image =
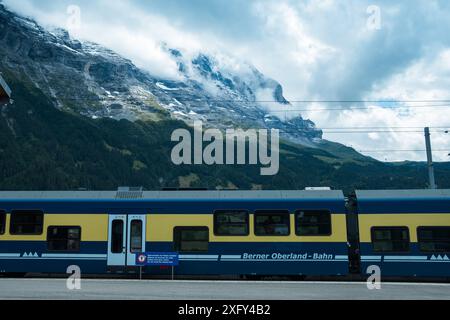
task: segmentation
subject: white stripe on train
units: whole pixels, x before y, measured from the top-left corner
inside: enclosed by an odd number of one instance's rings
[[[334,259],[261,259],[243,259],[241,255],[179,255],[179,261],[209,261],[244,262],[299,262],[303,261],[308,262],[344,262],[348,261],[348,257],[344,255],[336,255]],[[0,253],[0,260],[82,260],[107,260],[107,254],[43,254],[39,256],[35,253],[34,255],[30,254],[11,253]],[[382,262],[382,260],[387,263],[401,262],[406,263],[411,262],[428,262],[433,263],[446,262],[450,263],[450,259],[445,255],[443,259],[438,259],[434,256],[430,257],[424,256],[361,256],[361,262]]]

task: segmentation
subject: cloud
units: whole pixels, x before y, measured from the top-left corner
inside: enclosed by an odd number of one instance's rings
[[[448,90],[450,83],[450,38],[447,33],[450,28],[450,2],[445,0],[376,0],[345,1],[333,0],[211,0],[155,0],[149,1],[63,0],[59,1],[41,0],[4,0],[7,5],[18,12],[32,16],[42,24],[66,27],[68,18],[67,7],[72,4],[80,6],[82,23],[76,35],[109,47],[156,75],[167,78],[177,78],[176,65],[160,46],[162,40],[170,46],[182,48],[192,53],[200,51],[222,52],[251,63],[268,76],[282,83],[286,97],[290,100],[407,100],[450,99]],[[444,112],[445,108],[411,108],[389,109],[382,105],[360,103],[354,104],[294,103],[292,109],[314,108],[318,111],[302,112],[303,118],[311,118],[319,127],[444,126],[450,124],[450,117]],[[354,146],[358,150],[389,149],[423,149],[422,134],[390,133],[362,134],[326,134],[326,138]],[[381,160],[425,160],[423,152],[371,153]],[[367,22],[371,15],[366,9],[375,4],[380,10],[380,29],[368,28]],[[434,149],[449,149],[450,137],[436,134],[433,138]],[[226,61],[230,70],[239,70],[239,63]],[[438,160],[448,160],[444,151],[435,155]],[[346,111],[335,111],[339,106]]]
[[[73,6],[72,2],[66,1],[51,2],[26,0],[4,1],[11,9],[34,18],[41,24],[47,27],[59,27],[67,29],[74,38],[96,42],[109,48],[130,59],[138,66],[145,69],[155,75],[164,78],[177,79],[178,75],[176,62],[172,60],[168,53],[161,47],[162,41],[192,50],[201,48],[194,34],[187,32],[181,31],[173,26],[166,17],[146,12],[139,7],[122,1],[116,2],[101,0],[95,2],[81,1],[77,4],[80,12],[79,26],[72,28],[73,14],[69,8]]]
[[[450,129],[450,117],[448,109],[449,104],[441,102],[403,102],[394,104],[396,108],[378,105],[368,105],[366,109],[360,109],[359,106],[340,112],[320,111],[320,104],[313,105],[311,108],[318,111],[311,111],[307,115],[316,121],[319,127],[328,128],[360,128],[364,133],[348,133],[348,129],[346,133],[336,133],[337,130],[330,129],[331,133],[325,133],[325,138],[352,146],[359,151],[374,151],[376,152],[363,152],[381,160],[400,161],[407,159],[421,161],[426,160],[425,151],[400,151],[404,150],[424,150],[425,146],[423,130],[425,126],[435,127],[432,131],[432,142],[435,161],[448,161],[450,150],[450,134],[445,134],[446,130]],[[438,53],[423,57],[401,72],[394,75],[387,81],[382,84],[375,86],[368,99],[376,99],[380,97],[387,97],[398,101],[413,100],[450,100],[450,93],[447,89],[450,85],[450,48]],[[373,130],[382,132],[369,133],[366,128],[392,128],[391,130],[381,129]],[[380,152],[375,150],[386,150]]]

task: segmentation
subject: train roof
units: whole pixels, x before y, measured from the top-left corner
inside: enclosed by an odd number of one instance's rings
[[[424,214],[443,213],[448,214],[450,202],[450,190],[444,189],[439,189],[435,190],[429,189],[424,190],[358,190],[356,193],[358,204],[358,212],[361,214],[412,214],[417,213]]]
[[[357,190],[356,194],[358,201],[370,200],[383,199],[394,199],[396,200],[403,199],[407,200],[422,199],[450,198],[450,189],[413,189],[411,190]]]
[[[212,191],[118,191],[4,191],[0,192],[0,200],[97,200],[167,200],[174,199],[197,200],[218,200],[225,199],[248,200],[260,199],[275,200],[299,200],[304,199],[345,201],[343,192],[338,190],[319,190],[309,191],[305,190],[267,191],[250,191],[234,190]]]

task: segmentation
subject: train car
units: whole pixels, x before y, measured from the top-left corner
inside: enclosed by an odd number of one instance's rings
[[[361,267],[363,273],[372,264],[380,267],[382,276],[429,277],[450,277],[450,190],[387,190],[385,191],[356,191],[356,199],[357,203]]]
[[[116,192],[0,192],[0,273],[65,273],[69,265],[78,265],[83,274],[99,274],[136,272],[136,254],[142,252],[178,252],[180,263],[175,269],[175,275],[346,275],[349,271],[345,197],[341,191],[160,191],[120,190]],[[144,274],[166,274],[171,271],[154,266],[142,269]]]

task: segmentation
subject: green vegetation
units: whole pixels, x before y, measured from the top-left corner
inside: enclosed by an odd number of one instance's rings
[[[157,122],[147,121],[130,122],[125,120],[119,121],[108,119],[92,119],[56,109],[43,93],[9,73],[3,74],[14,91],[14,104],[3,108],[0,114],[0,190],[71,190],[81,188],[92,190],[115,189],[121,185],[142,186],[149,190],[182,186],[214,188],[266,189],[302,189],[308,186],[327,186],[348,191],[355,189],[406,188],[426,188],[427,172],[425,164],[408,162],[397,164],[382,163],[360,155],[351,149],[327,142],[326,150],[308,148],[286,143],[281,144],[280,173],[274,177],[260,176],[259,166],[174,166],[169,157],[174,144],[170,140],[172,130],[188,126],[183,122],[164,119]],[[450,187],[450,163],[436,164],[437,184],[442,187]]]

